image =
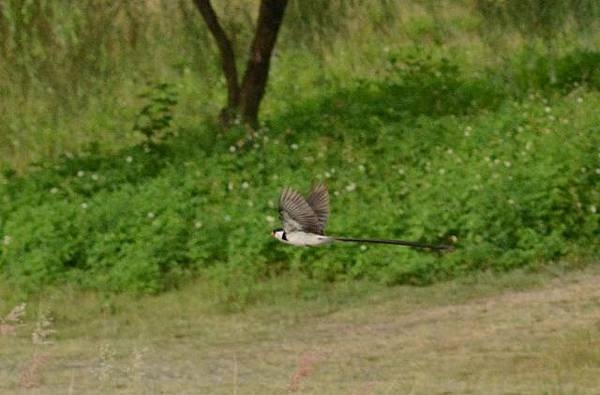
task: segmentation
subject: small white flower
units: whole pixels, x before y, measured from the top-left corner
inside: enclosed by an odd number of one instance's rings
[[[92,180],[97,181],[99,178],[97,174],[92,174],[91,176]]]
[[[225,215],[224,217],[224,221],[226,222],[230,222],[231,220],[231,216],[229,215]]]
[[[201,221],[197,221],[194,223],[194,227],[197,229],[201,228],[203,225]]]
[[[405,174],[405,170],[403,168],[399,168],[401,169],[398,169],[398,173],[401,175],[404,175]]]
[[[515,203],[516,202],[512,199],[509,199],[508,202],[510,205],[514,205]]]
[[[231,181],[229,181],[227,187],[229,191],[233,190],[234,186],[234,183]]]
[[[266,221],[270,224],[274,223],[275,222],[275,218],[273,216],[269,215],[266,216]]]
[[[144,146],[144,151],[145,153],[149,153],[150,152],[150,148],[148,146]]]
[[[324,173],[324,174],[326,178],[330,178],[331,177],[331,173],[327,171]]]
[[[453,235],[450,236],[450,241],[455,244],[456,242],[457,244],[458,240],[457,236]]]
[[[443,175],[447,172],[446,171],[444,168],[440,168],[439,170],[439,174],[442,175]]]
[[[360,248],[361,251],[365,251],[367,250],[367,246],[363,245],[361,245]]]
[[[356,184],[353,182],[351,183],[345,187],[346,191],[351,192],[355,190],[356,188]]]
[[[77,176],[79,177],[83,177],[85,174],[85,172],[81,170],[77,172]]]
[[[551,112],[551,108],[548,106],[547,105],[544,109],[544,110],[546,113],[550,113]]]
[[[600,168],[598,168],[595,170],[596,174],[600,175]]]
[[[336,171],[335,168],[331,168],[330,171],[332,174],[335,174]]]
[[[290,146],[292,150],[297,150],[299,148],[298,144],[294,143],[292,144],[290,145],[292,146]]]
[[[339,196],[340,194],[340,192],[336,190],[334,193],[335,196]]]
[[[582,103],[583,102],[583,98],[582,97],[578,97],[577,99],[577,103]]]
[[[532,144],[531,142],[527,142],[525,148],[526,150],[530,150],[532,148]]]
[[[236,151],[236,147],[232,145],[232,146],[229,147],[229,151],[232,153],[234,153]]]
[[[249,183],[245,181],[246,182],[243,182],[241,186],[242,186],[242,189],[248,189],[250,185]]]
[[[520,133],[524,131],[524,128],[522,126],[518,126],[517,128],[517,132],[518,132]]]
[[[496,158],[494,161],[494,164],[499,164],[500,163],[500,159]]]
[[[590,210],[592,213],[596,213],[597,211],[597,210],[596,206],[592,205],[590,206]]]
[[[267,204],[269,208],[274,208],[274,204],[273,200],[268,200]]]
[[[147,216],[149,219],[153,219],[155,216],[156,215],[152,212],[148,212],[147,215]]]
[[[511,167],[511,162],[509,161],[504,161],[504,165],[507,167]]]
[[[452,155],[453,154],[453,150],[450,148],[446,151],[448,155]]]
[[[490,160],[491,160],[489,156],[485,156],[484,159],[486,162],[490,162]]]
[[[364,172],[365,170],[365,166],[361,164],[358,166],[359,171]]]
[[[81,204],[81,208],[85,210],[86,209],[88,208],[88,204],[84,202],[84,203]]]
[[[56,194],[58,192],[58,188],[54,187],[50,189],[50,193],[52,194]]]
[[[5,235],[3,238],[3,245],[8,246],[12,241],[12,237],[8,235]]]
[[[126,158],[126,162],[129,163],[131,163],[133,160],[132,156],[127,156]]]

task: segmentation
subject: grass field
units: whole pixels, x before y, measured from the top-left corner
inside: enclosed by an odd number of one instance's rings
[[[0,393],[139,393],[490,394],[600,394],[600,44],[600,4],[594,0],[409,0],[291,0],[276,48],[257,130],[238,125],[223,129],[214,121],[224,101],[225,88],[216,48],[191,0],[104,1],[84,0],[73,2],[8,0],[0,2],[0,316]],[[329,184],[332,212],[326,234],[354,237],[393,238],[455,245],[455,252],[443,254],[384,246],[333,245],[317,249],[290,248],[268,236],[279,225],[276,199],[285,185],[304,191],[316,179]],[[243,67],[258,0],[213,1]]]
[[[236,313],[224,313],[222,305],[207,302],[210,298],[199,284],[191,284],[184,289],[139,299],[124,295],[108,298],[63,289],[43,295],[28,304],[24,320],[12,334],[0,336],[0,392],[41,394],[150,393],[272,394],[287,393],[342,394],[390,394],[401,393],[428,394],[596,394],[600,389],[600,272],[597,264],[580,271],[561,271],[555,264],[535,274],[518,271],[499,276],[483,274],[427,287],[397,287],[384,289],[365,282],[336,284],[311,299],[297,298],[282,289],[295,288],[293,278],[278,281],[271,300]],[[44,343],[32,344],[32,333],[45,332]],[[10,306],[1,304],[2,313]]]

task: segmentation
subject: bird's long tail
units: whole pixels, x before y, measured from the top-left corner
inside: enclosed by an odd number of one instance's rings
[[[448,245],[436,245],[424,243],[415,242],[411,241],[395,240],[379,239],[362,239],[358,238],[338,237],[333,237],[334,240],[338,241],[347,242],[368,243],[383,244],[400,245],[415,248],[452,251],[455,247]]]

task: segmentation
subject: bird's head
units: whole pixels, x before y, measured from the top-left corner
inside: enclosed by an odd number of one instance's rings
[[[282,229],[274,229],[271,234],[271,236],[280,240],[284,240],[285,234],[284,230]]]

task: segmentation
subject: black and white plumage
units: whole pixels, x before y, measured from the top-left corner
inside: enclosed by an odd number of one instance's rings
[[[284,229],[277,229],[272,232],[272,236],[285,243],[300,246],[317,246],[331,243],[336,241],[401,245],[416,248],[421,248],[439,250],[452,250],[453,246],[441,245],[435,245],[410,241],[379,239],[365,239],[329,236],[325,236],[324,232],[329,216],[329,196],[327,186],[322,183],[313,185],[306,199],[294,189],[287,187],[282,191],[279,201],[279,213]]]

